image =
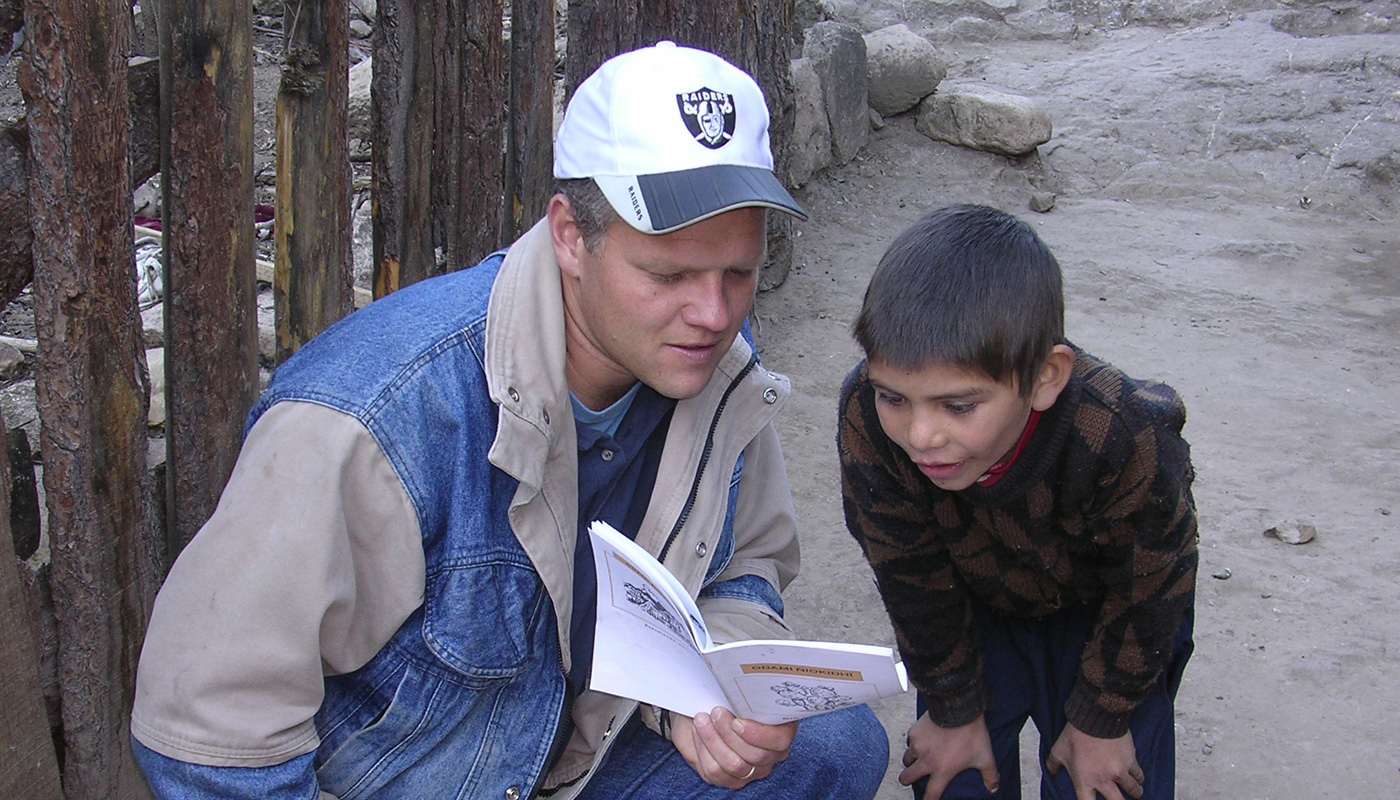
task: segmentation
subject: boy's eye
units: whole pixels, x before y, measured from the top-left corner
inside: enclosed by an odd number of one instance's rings
[[[876,395],[877,402],[892,406],[896,406],[901,405],[905,399],[901,396],[877,390]]]
[[[972,403],[949,403],[944,406],[948,412],[955,415],[964,415],[969,414],[976,410],[978,404]]]

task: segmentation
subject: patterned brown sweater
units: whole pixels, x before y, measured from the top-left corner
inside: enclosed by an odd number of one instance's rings
[[[1128,732],[1128,719],[1171,657],[1175,636],[1194,591],[1197,562],[1197,528],[1188,445],[1180,436],[1186,409],[1176,392],[1164,384],[1136,381],[1076,348],[1073,376],[1055,404],[1044,414],[1025,451],[995,485],[950,492],[938,489],[882,431],[864,361],[849,374],[841,391],[838,439],[847,525],[872,566],[911,679],[928,704],[934,721],[947,728],[972,722],[986,710],[982,660],[972,620],[971,596],[1006,615],[1031,619],[1080,604],[1099,606],[1098,621],[1082,657],[1079,677],[1066,705],[1067,719],[1086,734],[1110,739]]]

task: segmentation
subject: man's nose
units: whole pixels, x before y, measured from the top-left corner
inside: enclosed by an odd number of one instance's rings
[[[731,323],[731,316],[722,275],[706,275],[695,281],[686,309],[684,318],[687,323],[710,331],[719,332],[726,330]]]

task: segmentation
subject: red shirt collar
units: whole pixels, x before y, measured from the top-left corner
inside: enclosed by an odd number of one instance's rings
[[[996,483],[1012,466],[1027,446],[1043,412],[1034,410],[1030,414],[1027,422],[1016,445],[1009,456],[990,467],[975,483],[980,487],[988,487]]]

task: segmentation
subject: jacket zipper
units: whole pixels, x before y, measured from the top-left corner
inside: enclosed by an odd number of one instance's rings
[[[713,439],[718,423],[730,397],[744,379],[758,363],[757,354],[751,353],[749,361],[727,387],[716,409],[708,430],[698,467],[688,497],[674,526],[658,556],[658,561],[664,564],[666,557],[692,510],[698,496],[699,489],[713,446]]]

